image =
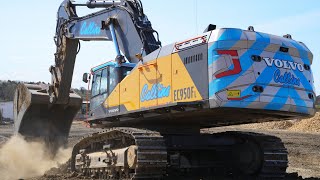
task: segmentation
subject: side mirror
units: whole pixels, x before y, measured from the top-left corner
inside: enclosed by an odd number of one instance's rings
[[[84,73],[83,76],[83,81],[84,83],[88,83],[88,73]]]

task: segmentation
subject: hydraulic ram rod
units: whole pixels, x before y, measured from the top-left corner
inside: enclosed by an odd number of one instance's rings
[[[120,5],[121,3],[121,1],[108,0],[106,1],[90,0],[92,1],[89,1],[85,3],[79,3],[81,2],[77,3],[71,3],[75,6],[85,6],[89,8],[108,8],[114,6]]]
[[[107,23],[109,27],[109,29],[111,33],[112,38],[115,48],[117,54],[116,61],[117,63],[118,61],[118,64],[124,63],[125,61],[124,57],[121,53],[118,42],[115,29],[114,24],[114,23],[116,20],[117,19],[110,18]]]

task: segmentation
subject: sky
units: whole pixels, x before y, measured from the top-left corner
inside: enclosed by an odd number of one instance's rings
[[[202,32],[206,28],[208,24],[216,24],[218,28],[229,27],[247,29],[248,26],[254,26],[256,31],[260,31],[277,35],[291,34],[295,40],[304,42],[314,54],[313,69],[317,94],[320,94],[320,0],[270,0],[266,1],[246,0],[241,1],[237,0],[230,0],[226,1],[218,0],[142,0],[145,12],[152,24],[154,29],[158,31],[163,45],[169,44],[173,42],[191,38]],[[50,82],[49,66],[54,64],[54,59],[55,45],[53,39],[55,31],[57,10],[61,2],[57,0],[43,1],[27,0],[29,1],[3,1],[0,13],[0,21],[2,24],[0,30],[1,41],[0,46],[0,80],[13,80]],[[81,50],[77,58],[73,80],[73,87],[86,87],[86,84],[82,83],[82,73],[90,71],[90,68],[115,58],[115,51],[112,42],[81,42]],[[90,11],[82,8],[78,13],[82,15]]]

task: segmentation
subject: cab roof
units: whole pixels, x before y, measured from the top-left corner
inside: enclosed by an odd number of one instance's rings
[[[133,68],[137,65],[134,63],[124,63],[119,66],[116,62],[112,61],[107,62],[105,63],[92,68],[91,71],[92,73],[93,71],[93,73],[98,71],[104,69],[109,66],[118,67],[129,67]]]

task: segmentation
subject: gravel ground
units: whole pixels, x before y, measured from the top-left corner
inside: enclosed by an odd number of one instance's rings
[[[231,131],[249,131],[254,132],[263,133],[280,137],[283,141],[289,153],[289,168],[287,169],[288,175],[286,179],[290,180],[297,179],[320,180],[320,133],[307,133],[293,132],[285,130],[258,130],[245,128],[237,126],[232,127],[216,128],[210,129],[206,129],[206,131],[214,132]],[[73,146],[80,138],[84,136],[97,131],[85,127],[80,123],[74,123],[71,130],[70,135],[69,142],[69,146]],[[42,180],[65,179],[78,179],[74,177],[73,178],[69,175],[64,175],[54,174],[55,171],[52,171],[46,175],[42,177],[32,178],[32,180]],[[0,137],[4,142],[8,138],[13,134],[13,126],[0,126]],[[1,141],[0,146],[1,148]]]

